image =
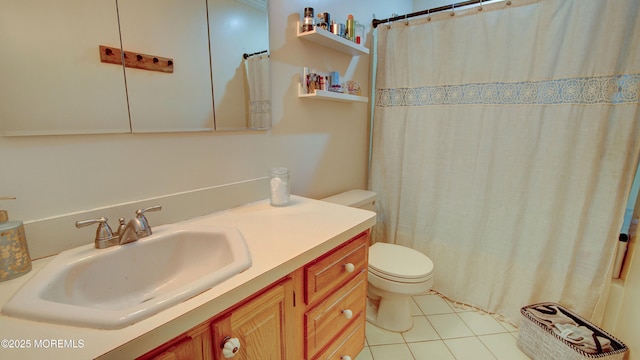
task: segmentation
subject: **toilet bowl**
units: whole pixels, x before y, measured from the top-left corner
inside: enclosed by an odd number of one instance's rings
[[[396,332],[408,331],[413,325],[410,303],[412,301],[411,296],[424,293],[430,289],[433,284],[433,262],[425,255],[416,250],[400,245],[378,242],[369,247],[367,310],[366,313],[367,321],[379,327]],[[322,200],[326,201],[373,211],[375,210],[375,192],[360,190],[351,190]]]
[[[367,320],[372,323],[382,328],[393,331],[400,332],[408,330],[413,326],[410,303],[412,301],[411,296],[426,293],[433,284],[432,272],[434,263],[425,255],[413,249],[398,245],[379,242],[369,247],[369,256],[368,279],[369,284],[368,293]]]

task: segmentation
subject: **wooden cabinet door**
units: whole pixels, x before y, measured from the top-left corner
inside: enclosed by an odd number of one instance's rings
[[[133,133],[189,131],[212,131],[214,122],[207,17],[207,5],[205,0],[119,0],[118,6],[123,48],[125,52],[135,52],[173,59],[173,73],[166,73],[129,68],[125,68],[125,73]]]
[[[226,338],[238,338],[240,346],[233,359],[244,360],[280,360],[293,359],[295,338],[293,332],[293,283],[292,279],[287,279],[241,305],[212,323],[213,334],[213,351],[215,360],[223,360],[222,347]]]
[[[0,135],[37,135],[115,133],[130,132],[124,76],[122,66],[100,63],[99,44],[120,48],[116,1],[60,0],[56,1],[22,0],[0,0],[0,43],[2,47],[0,59]]]
[[[166,344],[142,356],[138,360],[213,360],[211,337],[211,331],[208,322],[200,325],[190,330],[186,333],[179,337],[174,339]]]

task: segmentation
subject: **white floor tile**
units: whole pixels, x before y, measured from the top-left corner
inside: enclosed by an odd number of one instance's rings
[[[447,302],[437,295],[419,295],[413,297],[415,301],[423,313],[426,315],[443,314],[452,313],[453,309],[449,306]]]
[[[369,346],[381,345],[392,344],[404,344],[404,339],[400,333],[393,332],[386,330],[380,328],[367,322],[365,332],[366,336],[366,340]]]
[[[414,321],[413,327],[408,331],[401,334],[406,342],[416,342],[434,340],[441,340],[438,334],[430,323],[425,316],[413,316],[413,323]]]
[[[423,342],[409,343],[408,346],[413,355],[416,360],[456,360],[442,340],[432,341]]]
[[[392,345],[384,345],[372,346],[370,347],[374,360],[415,360],[406,344],[394,344]]]
[[[474,334],[468,326],[461,320],[457,314],[453,313],[452,314],[428,315],[427,318],[442,339],[446,339],[466,337],[474,336]]]
[[[453,354],[456,360],[496,360],[496,358],[480,340],[476,337],[470,337],[466,338],[463,338],[444,340],[445,344]]]
[[[496,334],[479,336],[480,341],[489,349],[498,360],[529,360],[528,356],[521,352],[516,343],[516,338],[509,333],[502,334]]]
[[[525,360],[529,359],[517,348],[518,329],[494,315],[486,314],[470,309],[457,309],[449,302],[437,295],[431,294],[413,296],[412,309],[414,324],[411,330],[401,333],[388,331],[366,322],[366,346],[355,360]]]
[[[508,330],[498,322],[495,318],[488,314],[483,312],[475,311],[470,311],[466,312],[458,313],[458,315],[467,326],[473,331],[475,335],[484,335],[489,334],[504,333]]]
[[[355,360],[373,360],[373,358],[370,350],[368,346],[365,346],[363,350],[361,352],[356,358]]]
[[[415,316],[424,315],[423,313],[415,301],[411,300],[409,304],[410,306],[410,312],[412,316]]]

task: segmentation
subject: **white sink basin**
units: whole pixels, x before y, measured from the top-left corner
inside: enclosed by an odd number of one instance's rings
[[[2,309],[3,314],[34,320],[105,329],[116,329],[130,325],[201,293],[250,267],[251,259],[245,240],[237,228],[213,227],[184,228],[168,226],[147,237],[131,243],[100,250],[88,245],[60,253],[29,280],[9,301]]]

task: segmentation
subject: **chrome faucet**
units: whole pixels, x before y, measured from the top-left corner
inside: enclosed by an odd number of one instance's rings
[[[124,219],[121,219],[119,230],[119,244],[122,245],[148,236],[152,234],[152,230],[144,213],[150,211],[157,211],[161,210],[161,206],[158,205],[136,211],[136,217],[130,220],[121,232],[122,226],[124,223]]]
[[[94,241],[96,249],[101,249],[117,245],[121,245],[141,239],[152,234],[152,230],[145,215],[145,212],[160,211],[162,207],[158,205],[142,209],[136,210],[136,217],[132,219],[125,225],[125,218],[120,218],[117,232],[113,233],[108,223],[108,219],[104,217],[80,221],[75,222],[76,227],[79,228],[97,223],[99,224],[96,232],[96,236]]]

